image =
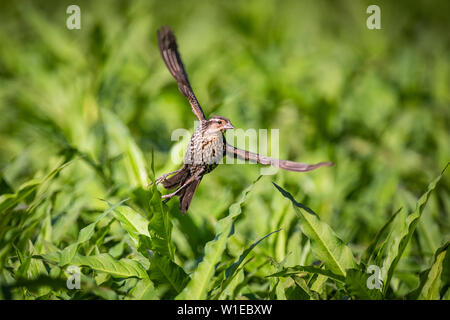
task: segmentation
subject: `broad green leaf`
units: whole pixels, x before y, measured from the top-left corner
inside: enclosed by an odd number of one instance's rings
[[[159,299],[158,294],[158,292],[155,288],[152,281],[148,279],[143,279],[138,281],[135,287],[129,292],[129,296],[126,297],[126,299],[145,300],[157,300]]]
[[[108,253],[115,258],[119,258],[123,253],[125,248],[125,242],[122,242],[122,241],[111,247],[108,251]]]
[[[113,290],[109,288],[105,288],[103,287],[101,288],[97,287],[93,287],[90,291],[94,294],[101,298],[105,300],[118,300],[118,294]]]
[[[298,280],[298,283],[294,281],[294,285],[289,286],[285,291],[285,295],[287,300],[311,300],[311,296],[307,293],[307,286],[303,279],[300,278],[300,280]]]
[[[71,260],[71,265],[81,266],[85,266],[90,268],[99,272],[104,272],[108,273],[114,277],[123,278],[135,277],[137,278],[144,279],[149,278],[144,268],[137,261],[129,259],[125,259],[117,260],[110,255],[106,253],[90,256],[85,256],[77,255]]]
[[[305,279],[302,278],[298,276],[292,275],[291,277],[294,281],[296,289],[292,292],[295,294],[288,294],[288,292],[286,292],[286,297],[287,295],[288,300],[318,300],[320,295],[309,288],[305,280]]]
[[[303,232],[311,241],[311,249],[316,258],[322,261],[329,270],[338,275],[345,276],[347,269],[356,267],[353,255],[349,247],[347,247],[343,241],[337,237],[336,233],[324,222],[322,222],[314,212],[309,208],[297,202],[290,193],[286,191],[274,183],[275,187],[279,190],[281,194],[292,202],[294,208],[298,215],[300,222],[300,226]]]
[[[441,276],[443,269],[443,263],[444,259],[448,253],[448,249],[449,243],[446,244],[446,250],[439,253],[435,258],[435,260],[428,274],[427,279],[425,283],[422,288],[421,292],[419,296],[419,300],[440,300],[440,294]]]
[[[345,287],[349,295],[355,299],[370,300],[379,300],[383,298],[383,296],[380,290],[376,288],[370,289],[368,285],[368,278],[372,275],[359,269],[349,269],[346,276],[345,281]]]
[[[428,186],[428,190],[420,197],[416,204],[416,208],[407,218],[401,230],[395,230],[395,234],[393,236],[393,241],[388,249],[388,252],[383,264],[382,270],[382,274],[384,278],[384,283],[383,294],[386,294],[386,292],[398,263],[402,256],[404,251],[412,236],[419,221],[423,211],[428,201],[430,195],[442,177],[449,164],[448,163],[439,176],[432,181]]]
[[[161,200],[161,196],[155,185],[153,185],[153,195],[150,201],[150,205],[152,209],[153,214],[149,222],[148,227],[148,232],[150,236],[151,244],[151,249],[156,253],[167,257],[172,261],[174,257],[174,250],[172,242],[172,223],[170,220],[170,216],[166,206]]]
[[[418,288],[417,288],[407,295],[407,298],[417,300],[415,299],[428,300],[436,300],[440,299],[440,290],[441,284],[445,285],[449,285],[448,280],[448,273],[450,273],[450,242],[447,242],[436,251],[433,262],[432,266],[428,269],[420,273],[420,282]]]
[[[38,258],[43,259],[51,263],[55,264],[59,264],[59,263],[61,259],[61,252],[57,251],[54,251],[49,253],[43,254],[41,254],[33,256],[34,258]]]
[[[246,199],[248,194],[252,189],[254,185],[260,178],[260,176],[248,187],[242,192],[241,199],[237,202],[230,206],[229,215],[217,222],[215,236],[214,240],[208,242],[205,247],[205,253],[202,261],[192,275],[190,281],[184,289],[175,299],[183,299],[198,300],[206,298],[206,294],[209,289],[209,285],[214,274],[217,263],[219,262],[226,247],[226,242],[232,231],[233,223],[236,217],[240,215],[242,211],[241,206]]]
[[[148,225],[149,223],[147,219],[137,212],[131,208],[127,206],[119,206],[114,211],[114,215],[116,219],[120,221],[122,225],[126,230],[135,242],[137,244],[140,235],[150,236],[148,229]]]
[[[289,280],[290,279],[282,279],[278,278],[277,277],[275,287],[274,285],[275,296],[277,300],[287,300],[286,294],[285,285]]]
[[[152,281],[157,285],[166,284],[177,294],[181,292],[186,285],[189,280],[188,276],[181,267],[174,262],[165,257],[158,254],[154,254],[150,259],[150,267],[148,271],[149,276]]]

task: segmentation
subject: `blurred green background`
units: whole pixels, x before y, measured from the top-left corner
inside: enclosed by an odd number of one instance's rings
[[[192,86],[207,116],[214,114],[230,118],[236,128],[280,128],[280,158],[306,162],[333,161],[337,165],[308,173],[279,172],[273,176],[264,176],[255,186],[236,225],[235,236],[228,248],[231,257],[260,237],[279,228],[284,229],[260,245],[262,252],[278,261],[285,259],[292,265],[309,259],[292,207],[270,183],[275,182],[291,192],[298,200],[312,208],[357,253],[365,248],[376,232],[397,208],[411,206],[450,159],[450,26],[448,1],[295,1],[256,0],[250,1],[35,1],[0,2],[0,168],[2,193],[13,190],[34,177],[43,177],[67,157],[75,159],[53,182],[46,195],[54,198],[50,211],[53,230],[50,241],[60,249],[75,241],[79,229],[106,207],[100,199],[118,199],[139,184],[139,175],[130,175],[123,155],[129,138],[133,139],[144,155],[149,173],[153,148],[156,176],[177,169],[180,164],[171,162],[171,154],[184,145],[170,140],[172,131],[178,128],[193,130],[194,115],[165,66],[157,49],[156,30],[167,23],[174,30]],[[228,208],[245,188],[259,176],[257,165],[222,165],[203,179],[186,217],[179,213],[177,200],[170,201],[169,205],[175,226],[173,236],[177,249],[176,261],[189,273],[201,257],[205,243],[213,238],[215,222],[228,214]],[[429,267],[432,254],[449,236],[450,180],[447,173],[426,209],[407,255],[398,268],[397,277]],[[381,8],[381,30],[368,30],[366,7],[377,3]],[[72,3],[81,7],[81,30],[68,30],[66,9]],[[29,233],[28,240],[41,232],[39,228]],[[121,240],[111,234],[111,246]],[[5,260],[9,254],[5,250],[1,254]]]

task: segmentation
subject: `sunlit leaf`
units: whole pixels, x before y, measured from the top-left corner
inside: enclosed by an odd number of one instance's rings
[[[150,259],[150,269],[148,270],[149,276],[152,281],[157,284],[165,284],[169,285],[171,290],[173,290],[176,294],[180,293],[185,286],[189,280],[188,276],[181,267],[180,267],[172,261],[165,257],[158,254],[154,254]]]
[[[310,238],[312,251],[316,258],[322,261],[329,270],[339,275],[345,276],[346,272],[346,269],[356,267],[353,255],[349,247],[347,247],[343,241],[337,237],[336,233],[325,223],[321,221],[318,217],[312,210],[296,201],[292,196],[292,195],[277,185],[274,184],[281,194],[287,198],[292,202],[294,208],[298,215],[300,222],[300,226],[304,234]]]
[[[436,251],[433,262],[432,266],[428,269],[424,271],[420,274],[420,282],[418,288],[413,291],[407,295],[408,299],[437,300],[441,298],[440,295],[441,284],[449,286],[448,280],[450,271],[450,242],[447,242]]]
[[[111,255],[104,253],[106,254],[102,254],[91,256],[83,256],[77,255],[71,260],[71,265],[81,266],[85,266],[90,268],[99,272],[105,272],[115,277],[122,278],[136,277],[142,279],[149,278],[144,268],[137,261],[129,259],[122,259],[118,260],[114,259]]]
[[[436,187],[438,182],[439,182],[448,166],[448,163],[439,176],[432,181],[428,186],[428,190],[417,200],[416,208],[407,218],[401,230],[395,230],[394,242],[390,246],[382,268],[383,272],[385,286],[383,290],[384,294],[385,294],[398,263],[402,256],[404,251],[412,236],[423,211],[428,201],[430,194]]]

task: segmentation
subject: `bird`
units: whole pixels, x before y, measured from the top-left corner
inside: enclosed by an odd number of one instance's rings
[[[243,160],[264,165],[271,165],[288,171],[301,172],[311,171],[320,167],[333,165],[333,162],[323,162],[315,164],[310,164],[272,158],[237,148],[227,143],[224,135],[226,131],[234,128],[230,120],[221,116],[206,117],[193,91],[180,55],[175,35],[169,26],[162,26],[157,32],[158,45],[161,56],[170,73],[177,82],[179,91],[187,98],[194,114],[199,122],[189,142],[182,167],[179,169],[165,174],[154,180],[155,184],[162,183],[164,189],[176,191],[162,196],[163,201],[166,202],[176,196],[179,198],[180,211],[183,215],[187,212],[193,197],[204,175],[208,174],[216,168],[224,156],[229,156]]]

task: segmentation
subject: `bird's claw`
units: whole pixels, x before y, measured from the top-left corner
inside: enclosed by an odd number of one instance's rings
[[[155,182],[156,185],[160,183],[164,180],[170,175],[177,173],[181,171],[181,169],[177,170],[176,170],[165,174],[156,179]],[[149,184],[149,187],[153,185],[153,181],[152,180]]]
[[[155,180],[155,185],[157,185],[163,181],[164,178],[165,180],[165,177],[160,177]],[[149,186],[149,187],[153,185],[153,181],[151,181],[148,186]]]

